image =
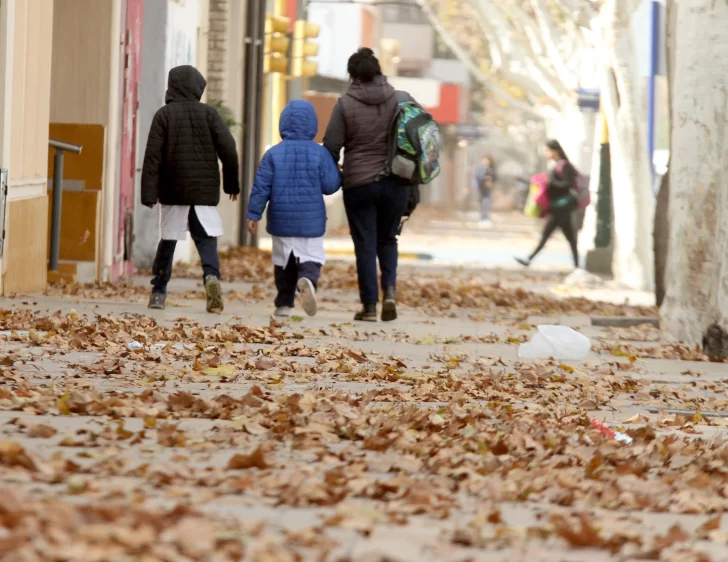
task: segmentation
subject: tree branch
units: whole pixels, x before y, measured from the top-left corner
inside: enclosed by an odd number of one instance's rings
[[[501,34],[505,35],[512,42],[512,32],[504,18],[499,14],[495,13],[496,7],[487,5],[484,0],[475,0],[477,9],[476,17],[480,26],[487,38],[487,42],[493,50],[497,50],[500,64],[496,67],[499,73],[504,79],[525,90],[530,91],[536,96],[549,98],[550,103],[558,105],[561,98],[560,94],[548,77],[542,73],[540,67],[532,68],[533,72],[514,73],[510,63],[516,54],[512,44],[510,48],[510,55],[506,61],[506,54],[501,46]],[[524,60],[524,66],[534,67],[534,61],[530,61],[523,53],[519,53]]]
[[[436,16],[425,0],[415,0],[415,3],[419,6],[431,25],[450,49],[471,74],[475,80],[486,86],[490,92],[515,108],[522,111],[536,119],[543,120],[544,117],[542,113],[530,104],[515,98],[503,89],[490,78],[483,73],[480,68],[471,58],[446,29]]]
[[[534,11],[548,55],[557,73],[560,77],[563,83],[570,89],[574,89],[577,84],[577,79],[568,67],[557,45],[554,35],[554,24],[543,0],[531,0],[530,3]]]
[[[557,104],[561,104],[564,96],[568,94],[569,88],[567,84],[563,83],[555,69],[551,66],[547,66],[550,61],[544,56],[546,50],[533,19],[519,7],[513,5],[513,9],[508,11],[514,25],[520,26],[522,32],[521,37],[521,44],[527,52],[527,59],[531,64],[531,69],[538,74],[538,80],[548,84],[547,88],[551,92],[550,96]],[[499,18],[503,23],[508,24],[500,12],[503,8],[488,12],[493,18]]]

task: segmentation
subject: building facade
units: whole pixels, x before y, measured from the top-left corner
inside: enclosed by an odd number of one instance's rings
[[[140,202],[141,172],[147,138],[155,112],[164,105],[168,72],[178,65],[194,65],[204,75],[208,75],[208,38],[210,30],[210,0],[144,0],[144,35],[141,72],[144,85],[140,95],[139,112],[139,148],[136,159],[135,200]],[[159,238],[160,229],[160,208],[149,209],[137,204],[135,210],[134,239],[134,255],[136,268],[151,269]],[[174,257],[179,261],[189,261],[196,253],[189,235],[187,240],[179,243]],[[209,87],[202,101],[210,98]]]

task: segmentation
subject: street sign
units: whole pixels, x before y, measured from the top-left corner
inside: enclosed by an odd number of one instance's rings
[[[456,132],[459,140],[479,140],[487,138],[487,131],[485,127],[478,126],[472,125],[457,125]]]
[[[600,108],[600,91],[596,89],[589,89],[581,88],[577,90],[578,100],[578,107],[583,111],[589,111],[598,112]]]

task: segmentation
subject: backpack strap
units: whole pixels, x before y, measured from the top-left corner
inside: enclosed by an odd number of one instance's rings
[[[376,180],[382,179],[391,175],[391,164],[396,152],[396,129],[398,120],[400,113],[399,104],[413,100],[407,92],[399,90],[395,90],[395,98],[398,105],[395,111],[389,126],[390,133],[387,163],[384,170],[377,175]]]
[[[397,100],[398,103],[407,102],[412,100],[410,94],[404,91],[399,90],[395,90],[395,96]]]

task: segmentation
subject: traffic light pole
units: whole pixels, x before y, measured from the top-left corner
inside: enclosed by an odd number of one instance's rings
[[[261,119],[263,99],[263,66],[265,31],[265,0],[247,0],[246,29],[244,40],[245,81],[243,103],[243,145],[241,155],[241,175],[242,197],[240,208],[239,246],[257,246],[258,240],[257,235],[249,236],[247,225],[248,202],[257,167],[260,159],[260,151]]]
[[[255,126],[256,134],[253,146],[253,156],[254,160],[252,169],[250,185],[252,190],[253,180],[262,156],[262,143],[265,81],[264,76],[265,40],[266,18],[266,0],[259,0],[257,33],[258,31],[258,47],[256,51],[256,73],[255,118]],[[259,240],[259,230],[251,238],[250,245],[257,248]]]
[[[296,78],[288,81],[288,100],[302,99],[304,90],[304,78]],[[307,0],[297,0],[296,14],[293,20],[306,19],[306,12]],[[289,60],[293,61],[293,51],[294,47],[293,42],[291,42]]]

